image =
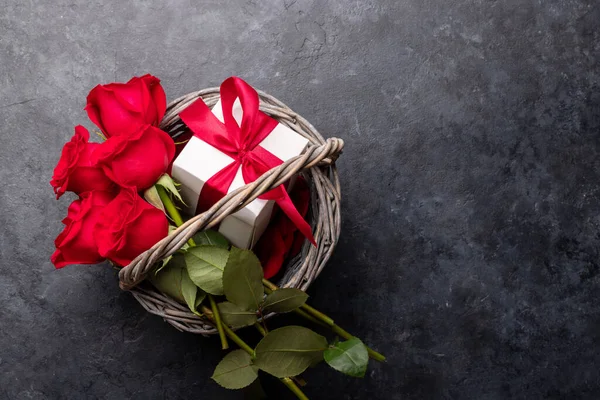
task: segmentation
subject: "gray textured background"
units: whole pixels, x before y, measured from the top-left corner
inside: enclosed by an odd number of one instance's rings
[[[184,1],[3,0],[0,25],[0,399],[240,399],[242,393],[225,391],[208,379],[221,354],[217,341],[178,332],[159,318],[146,314],[130,295],[119,291],[115,273],[105,265],[66,268],[55,272],[49,260],[69,199],[55,202],[48,182],[61,148],[77,123],[92,127],[82,110],[92,86],[149,72],[161,78],[169,99],[218,83],[235,74],[279,98],[310,120],[326,136],[341,136],[348,144],[340,162],[343,190],[343,235],[335,256],[310,292],[313,303],[390,357],[386,365],[373,364],[365,380],[354,380],[321,368],[306,374],[312,399],[416,399],[597,398],[600,391],[600,323],[598,246],[600,242],[600,67],[600,11],[596,0],[537,1],[532,0]],[[264,384],[274,399],[287,398],[286,389],[268,378]]]

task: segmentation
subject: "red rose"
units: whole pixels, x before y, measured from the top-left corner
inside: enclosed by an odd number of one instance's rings
[[[175,148],[174,142],[167,133],[155,127],[147,125],[127,135],[115,136],[109,138],[99,146],[95,154],[95,159],[102,167],[108,177],[121,186],[132,186],[141,191],[155,184],[162,174],[166,172],[174,156]]]
[[[158,126],[166,110],[166,96],[158,78],[148,74],[141,77],[135,77],[126,83],[113,83],[106,85],[99,85],[92,89],[87,98],[87,104],[85,108],[91,121],[99,127],[107,138],[118,135],[131,133],[146,124]]]
[[[94,239],[94,228],[99,219],[102,209],[113,199],[114,195],[108,192],[98,191],[85,192],[81,194],[80,199],[76,200],[69,206],[67,217],[62,221],[65,226],[64,230],[59,234],[55,241],[56,250],[51,257],[51,260],[57,269],[69,264],[94,264],[103,261],[104,258],[99,254],[97,246]]]
[[[57,199],[61,197],[66,191],[71,191],[79,194],[83,192],[94,190],[108,191],[115,185],[106,175],[103,170],[92,161],[92,154],[99,144],[88,142],[89,138],[89,132],[82,126],[75,126],[75,133],[69,142],[64,145],[61,157],[54,170],[54,174],[50,183],[53,187]]]
[[[99,253],[103,256],[122,266],[128,265],[134,258],[151,247],[160,240],[168,235],[168,222],[164,213],[146,202],[139,196],[135,189],[131,188],[123,188],[114,200],[103,209],[95,229],[94,234],[98,247]]]

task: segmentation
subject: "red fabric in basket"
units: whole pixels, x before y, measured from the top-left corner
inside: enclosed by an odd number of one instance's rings
[[[273,217],[268,227],[253,250],[260,260],[263,267],[265,279],[269,279],[278,273],[287,257],[298,254],[306,237],[298,233],[298,229],[292,221],[276,205],[274,210]],[[290,197],[294,205],[303,218],[307,215],[310,200],[310,192],[309,187],[305,179],[299,176],[290,195]]]

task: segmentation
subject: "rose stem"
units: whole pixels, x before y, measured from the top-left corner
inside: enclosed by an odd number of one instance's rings
[[[280,379],[297,397],[298,398],[302,400],[309,400],[308,398],[301,390],[292,380],[291,378],[282,378]]]
[[[234,332],[225,324],[223,324],[222,327],[227,336],[242,349],[253,357],[254,357],[254,350],[248,345]],[[214,323],[216,323],[216,320],[214,312],[212,309],[204,305],[203,304],[202,309],[203,313]]]
[[[258,310],[260,318],[264,330],[267,334],[268,333],[268,329],[266,323],[266,321],[264,317],[263,312],[261,307],[260,306]]]
[[[170,197],[162,186],[156,185],[159,196],[167,212],[177,226],[181,226],[183,224],[183,220],[179,212]],[[209,301],[214,311],[214,315],[217,328],[221,342],[222,348],[224,350],[229,348],[226,335],[223,330],[223,326],[218,308],[213,297],[209,294]],[[190,238],[187,243],[192,247],[196,245],[194,241]]]
[[[219,310],[214,298],[211,294],[208,294],[209,301],[214,315],[215,322],[219,335],[221,341],[222,349],[225,350],[229,348],[228,341],[227,343],[227,338],[224,331]]]
[[[159,185],[155,185],[160,198],[168,214],[172,219],[175,224],[179,227],[183,224],[183,220],[179,212],[170,197],[166,191],[163,187]],[[192,238],[188,239],[188,243],[192,248],[196,245]]]
[[[255,357],[255,353],[253,349],[249,346],[234,332],[226,325],[223,325],[223,328],[229,338],[245,351],[253,358]],[[305,400],[309,400],[308,398],[294,382],[289,378],[280,378],[280,381],[291,391],[296,395],[298,399]],[[211,309],[205,306],[202,306],[202,311],[211,321],[215,322],[215,318],[214,314]],[[257,322],[255,325],[259,330],[264,328]]]
[[[350,339],[355,337],[337,325],[335,323],[331,318],[310,306],[304,303],[299,311],[303,311],[308,314],[330,327],[333,332],[342,337],[346,339]],[[379,353],[368,347],[367,346],[367,350],[371,358],[378,361],[383,362],[386,360],[385,356]],[[278,288],[275,284],[263,278],[263,284],[267,289],[272,290],[277,290]],[[302,313],[297,313],[303,317]]]
[[[266,331],[260,323],[256,322],[254,324],[255,327],[260,333],[263,337],[266,336],[267,332]]]

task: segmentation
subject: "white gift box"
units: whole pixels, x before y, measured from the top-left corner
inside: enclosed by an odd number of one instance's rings
[[[180,192],[186,204],[183,210],[187,215],[194,215],[197,207],[198,199],[205,182],[215,174],[235,160],[197,137],[193,136],[173,163],[172,172],[172,177],[180,183]],[[253,247],[267,227],[273,209],[274,201],[257,198],[241,210],[225,218],[220,224],[219,231],[236,247],[249,249]],[[284,162],[302,153],[308,145],[308,140],[280,123],[259,145]],[[240,126],[243,111],[238,98],[233,104],[232,115]],[[245,184],[240,167],[228,191],[231,192]],[[212,113],[223,123],[223,117],[220,99],[212,109]]]

